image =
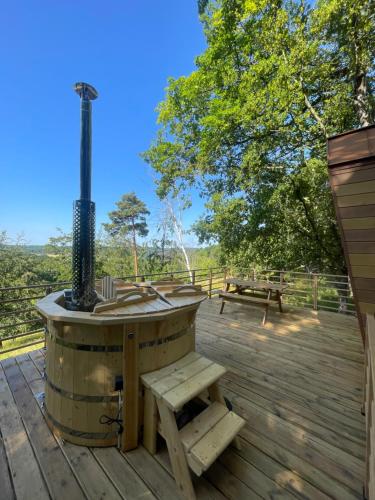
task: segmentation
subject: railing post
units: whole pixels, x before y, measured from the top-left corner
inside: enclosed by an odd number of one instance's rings
[[[195,283],[195,276],[196,272],[197,271],[193,270],[191,272],[191,277],[192,285],[196,284]]]
[[[280,271],[280,284],[282,285],[284,283],[284,279],[285,273],[282,271]]]
[[[317,274],[313,273],[312,276],[312,294],[313,306],[313,310],[318,310],[318,278]]]
[[[224,268],[223,279],[223,290],[225,290],[226,284],[226,282],[228,270],[227,268]]]
[[[210,300],[212,296],[212,278],[213,276],[212,269],[209,269],[209,288],[208,293]]]

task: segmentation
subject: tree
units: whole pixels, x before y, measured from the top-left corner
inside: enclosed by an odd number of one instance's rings
[[[181,212],[181,208],[175,209],[171,200],[165,197],[166,211],[166,215],[168,216],[172,226],[175,237],[176,244],[180,249],[183,255],[185,266],[188,272],[189,272],[190,280],[193,281],[193,275],[191,270],[190,259],[188,254],[186,248],[184,241],[184,230],[182,222]]]
[[[22,235],[18,237],[13,241],[9,238],[6,231],[0,231],[0,287],[10,287],[35,284],[45,280],[45,274],[41,268],[42,256],[26,251],[24,239]],[[8,308],[6,304],[5,310]]]
[[[373,118],[374,58],[375,53],[373,0],[324,0],[312,8],[305,1],[225,0],[211,1],[200,0],[199,5],[208,47],[196,60],[197,69],[188,76],[170,80],[165,100],[158,106],[160,129],[156,140],[143,156],[160,175],[157,193],[162,197],[196,187],[207,200],[207,212],[194,227],[201,241],[218,241],[225,256],[242,266],[256,263],[274,267],[305,268],[322,272],[345,273],[346,269],[337,229],[327,175],[326,140],[328,136],[368,123]]]
[[[44,250],[46,257],[43,264],[44,268],[49,275],[46,281],[70,281],[72,278],[72,233],[64,233],[62,229],[56,228],[58,235],[50,237],[47,244],[45,245]]]
[[[352,99],[359,126],[369,126],[374,121],[374,100],[373,96],[374,84],[375,31],[375,6],[373,0],[362,1],[354,0],[331,0],[327,2],[320,0],[315,15],[312,31],[320,36],[323,43],[325,43],[324,50],[331,62],[333,72],[338,72],[337,76],[348,83],[348,90]]]
[[[136,237],[138,236],[145,237],[148,233],[146,220],[146,216],[150,214],[145,205],[142,201],[138,199],[134,192],[133,192],[122,195],[120,201],[116,202],[117,209],[107,214],[112,222],[103,224],[106,231],[112,236],[122,236],[126,238],[130,234],[134,260],[134,271],[135,275],[138,275],[138,254]]]

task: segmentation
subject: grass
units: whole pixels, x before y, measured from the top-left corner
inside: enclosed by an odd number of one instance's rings
[[[13,340],[3,341],[3,346],[1,351],[0,349],[0,360],[2,360],[20,355],[36,349],[42,347],[44,342],[44,333],[41,331],[28,336],[23,337]],[[39,339],[41,340],[40,344],[22,348],[22,346],[38,340]],[[12,351],[4,353],[1,352],[2,350],[6,350],[11,348],[17,348],[17,350]]]

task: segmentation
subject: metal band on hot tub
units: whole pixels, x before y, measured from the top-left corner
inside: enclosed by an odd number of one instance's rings
[[[105,402],[103,403],[113,402],[118,402],[118,395],[111,396],[107,396],[83,395],[70,392],[63,389],[57,386],[51,382],[48,378],[47,374],[45,374],[45,379],[48,384],[52,390],[69,399],[76,401],[82,401],[89,402],[98,403]]]
[[[66,434],[80,438],[87,439],[91,439],[102,440],[110,438],[117,438],[118,432],[114,431],[101,433],[85,432],[77,430],[64,426],[51,416],[51,414],[45,409],[46,416],[52,423],[55,427]]]
[[[58,344],[71,349],[90,352],[123,352],[123,345],[99,345],[81,344],[70,342],[65,340],[60,337],[54,336],[50,333],[49,334],[50,338],[54,340],[56,344]],[[166,343],[176,340],[186,334],[191,332],[191,328],[185,328],[178,332],[167,337],[152,340],[139,343],[139,349],[147,348]]]

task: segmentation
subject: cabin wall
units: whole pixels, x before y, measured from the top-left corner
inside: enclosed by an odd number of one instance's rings
[[[370,126],[339,135],[328,139],[328,161],[330,182],[333,195],[337,219],[341,235],[341,239],[355,300],[363,341],[365,337],[366,313],[375,313],[375,126]]]

